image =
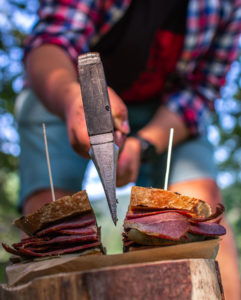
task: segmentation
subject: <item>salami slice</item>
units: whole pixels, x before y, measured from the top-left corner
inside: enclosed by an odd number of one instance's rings
[[[161,238],[173,240],[178,240],[184,236],[188,232],[189,228],[189,224],[188,219],[184,216],[178,213],[172,212],[168,212],[162,214],[147,216],[140,218],[128,220],[125,221],[124,226],[125,230],[131,229],[136,229],[141,232],[148,235]]]
[[[226,234],[226,230],[222,225],[214,223],[205,223],[201,222],[203,223],[198,223],[194,225],[190,225],[189,232],[195,234],[199,235],[214,236],[219,236],[224,235]]]

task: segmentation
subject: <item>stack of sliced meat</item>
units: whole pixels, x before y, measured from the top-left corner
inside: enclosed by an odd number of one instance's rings
[[[2,244],[5,250],[15,255],[23,257],[40,257],[53,256],[71,253],[80,252],[87,249],[100,248],[101,244],[100,239],[100,230],[97,226],[93,213],[89,214],[81,215],[47,227],[37,232],[34,236],[23,239],[18,243],[13,244],[11,248],[4,243]]]
[[[219,224],[221,214],[224,212],[224,208],[220,203],[217,207],[215,213],[210,214],[206,203],[195,201],[188,201],[194,204],[187,206],[187,204],[183,203],[183,208],[177,208],[177,204],[180,207],[180,195],[167,191],[160,190],[162,196],[157,198],[156,194],[158,190],[154,188],[155,198],[148,199],[150,192],[149,190],[146,194],[144,188],[141,188],[143,192],[143,198],[135,195],[138,194],[138,187],[133,188],[130,206],[124,222],[124,231],[123,235],[124,251],[133,250],[142,246],[162,246],[212,239],[225,234],[226,232],[225,228]],[[172,202],[167,203],[166,198],[169,198],[172,197]],[[198,210],[208,212],[203,215]],[[203,208],[199,207],[205,205]],[[158,204],[160,207],[158,210]]]
[[[90,253],[102,253],[103,249],[101,244],[100,229],[97,225],[94,213],[90,205],[85,190],[72,196],[62,198],[42,207],[31,215],[15,220],[15,225],[31,236],[23,239],[18,243],[14,243],[11,247],[4,243],[2,243],[3,248],[8,252],[15,255],[26,259],[40,257],[55,256],[70,253],[86,253],[86,249]]]

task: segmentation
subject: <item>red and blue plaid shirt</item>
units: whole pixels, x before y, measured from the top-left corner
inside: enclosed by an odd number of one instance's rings
[[[241,29],[241,0],[190,0],[188,6],[186,31],[183,49],[175,70],[180,74],[185,84],[182,89],[171,93],[165,93],[163,98],[168,108],[179,115],[184,121],[192,134],[203,133],[209,118],[213,102],[219,95],[220,87],[224,85],[226,75],[232,62],[236,59],[238,52],[238,42]],[[55,44],[65,49],[75,63],[78,55],[89,51],[89,47],[94,44],[123,16],[130,4],[131,0],[41,0],[39,11],[39,20],[32,33],[26,40],[25,55],[32,49],[44,44]]]

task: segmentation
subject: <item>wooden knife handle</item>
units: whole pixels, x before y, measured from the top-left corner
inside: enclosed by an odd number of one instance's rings
[[[82,97],[87,127],[89,136],[106,133],[113,132],[113,122],[107,88],[103,67],[100,57],[99,53],[89,53],[78,56],[78,64],[79,78]]]

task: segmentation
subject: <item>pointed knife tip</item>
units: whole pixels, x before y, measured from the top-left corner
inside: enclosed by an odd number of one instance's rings
[[[115,226],[117,225],[117,223],[118,219],[117,219],[116,215],[112,215],[112,219]]]

